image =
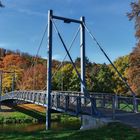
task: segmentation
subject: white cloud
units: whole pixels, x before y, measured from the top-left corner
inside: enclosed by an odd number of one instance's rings
[[[59,60],[63,59],[62,58],[61,55],[57,54],[56,54],[52,56],[52,59]]]
[[[39,16],[47,17],[47,14],[45,13],[40,12],[36,11],[32,11],[28,9],[18,9],[18,13],[19,12],[32,16],[32,15]]]
[[[53,60],[57,60],[61,61],[62,59],[61,55],[57,54],[53,55],[52,58]],[[47,56],[43,56],[42,58],[47,59]]]

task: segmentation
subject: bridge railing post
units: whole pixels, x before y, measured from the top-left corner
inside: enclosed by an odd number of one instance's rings
[[[51,94],[51,100],[50,107],[51,109],[54,105],[55,107],[55,100],[54,102],[55,98],[55,95],[53,94]]]
[[[38,105],[40,102],[40,98],[41,94],[39,92],[38,94]]]
[[[22,93],[18,92],[17,93],[17,98],[19,99],[20,98],[20,94]]]
[[[25,101],[26,96],[26,92],[24,92],[24,96],[23,98]]]
[[[115,105],[115,97],[116,96],[112,95],[112,119],[115,119],[115,108],[116,110]]]
[[[116,93],[114,96],[114,101],[115,99],[114,103],[115,101],[114,105],[115,103],[115,109],[118,109],[119,108],[118,101],[118,97]]]
[[[56,95],[57,108],[61,107],[60,106],[60,94]]]
[[[37,101],[36,100],[36,93],[34,92],[33,98],[33,102]]]
[[[31,102],[32,101],[32,97],[33,93],[31,91],[30,98]]]
[[[25,92],[24,100],[28,99],[27,98],[27,96],[28,92]]]
[[[97,115],[98,113],[96,109],[96,100],[93,96],[93,99],[91,96],[90,100],[91,104],[91,116]]]
[[[65,98],[65,111],[67,111],[69,107],[69,95],[66,95]]]
[[[15,84],[15,70],[14,73],[12,75],[12,97],[14,97]]]
[[[44,95],[42,92],[41,97],[41,104],[44,104],[44,99],[43,101],[44,97],[43,99]]]
[[[81,109],[81,97],[77,96],[79,97],[76,97],[76,115],[78,115],[80,113]]]
[[[106,95],[102,94],[102,98],[101,107],[104,108],[105,106],[105,96]]]
[[[136,97],[133,97],[133,110],[136,114],[138,111],[138,105]]]
[[[46,94],[43,94],[43,98],[42,96],[43,100],[42,98],[43,102],[43,107],[45,105],[46,101]]]

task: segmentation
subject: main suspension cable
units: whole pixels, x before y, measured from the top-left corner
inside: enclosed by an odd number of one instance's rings
[[[92,38],[94,42],[96,42],[97,45],[102,52],[110,63],[113,67],[114,69],[122,80],[125,84],[127,87],[131,92],[133,96],[134,97],[135,97],[135,93],[133,91],[130,86],[121,74],[113,63],[104,50],[101,46],[100,44],[95,37],[88,28],[84,22],[83,21],[83,25],[89,34],[91,38]]]
[[[48,22],[47,24],[44,31],[40,42],[38,47],[37,52],[34,59],[33,58],[32,66],[35,64],[33,63],[37,61],[37,59],[38,55],[42,45],[44,39],[47,31],[48,26]]]
[[[44,31],[43,35],[39,44],[36,55],[34,61],[32,65],[33,66],[31,67],[35,66],[37,63],[39,52],[40,50],[44,39],[47,31],[48,26],[48,22],[47,24]],[[33,72],[33,90],[34,88],[36,83],[35,76],[35,67],[34,67]]]
[[[41,40],[38,47],[37,52],[35,56],[36,57],[32,57],[30,69],[29,67],[28,72],[29,74],[31,67],[32,69],[34,65],[35,67],[36,62],[37,63],[39,52],[41,48],[43,42],[47,31],[48,25],[48,23],[47,23],[44,30],[43,34],[41,38]],[[34,76],[35,78],[34,72],[35,74],[35,70],[33,69],[33,88],[34,90],[35,79]]]

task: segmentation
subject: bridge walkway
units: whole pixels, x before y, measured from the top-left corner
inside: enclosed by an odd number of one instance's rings
[[[70,115],[78,116],[85,115],[89,115],[95,117],[101,117],[113,119],[113,120],[122,122],[137,128],[140,128],[140,109],[139,111],[140,103],[140,99],[136,97],[136,103],[138,103],[134,105],[134,102],[133,97],[129,97],[117,96],[113,94],[105,93],[91,93],[89,98],[84,97],[80,92],[65,92],[55,91],[51,93],[51,109],[62,112],[64,112]],[[20,100],[47,107],[46,96],[47,98],[46,91],[13,91],[15,92],[6,93],[5,96],[2,96],[1,101],[14,99],[15,100]],[[94,107],[95,105],[98,111],[97,113]],[[137,113],[135,112],[136,110],[137,108]]]

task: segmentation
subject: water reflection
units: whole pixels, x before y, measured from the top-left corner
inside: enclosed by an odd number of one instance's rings
[[[14,131],[23,132],[31,132],[45,130],[46,128],[45,123],[40,124],[38,123],[34,124],[36,123],[32,124],[4,124],[0,125],[0,132],[16,132]],[[68,129],[66,130],[71,129],[71,130],[74,129],[78,129],[80,128],[80,124],[78,122],[76,123],[70,123],[66,122],[68,123],[53,122],[52,123],[52,130],[64,130]]]
[[[4,132],[7,131],[12,132],[16,131],[21,132],[30,132],[38,130],[44,130],[45,128],[45,124],[3,124],[1,125],[0,126],[0,132]]]

